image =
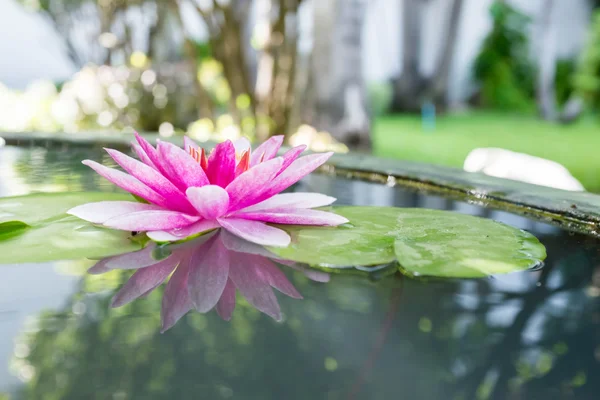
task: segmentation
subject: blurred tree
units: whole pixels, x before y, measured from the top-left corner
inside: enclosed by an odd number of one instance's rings
[[[556,48],[556,39],[552,27],[552,17],[555,1],[553,0],[544,0],[542,5],[541,26],[541,43],[539,51],[540,56],[539,63],[539,69],[537,85],[537,101],[538,111],[542,118],[546,120],[553,121],[557,118],[556,92],[555,83],[557,63]]]
[[[363,0],[336,0],[338,1],[313,2],[314,22],[314,48],[308,68],[310,93],[310,103],[304,111],[307,122],[318,129],[328,131],[338,140],[354,148],[369,149],[371,145],[370,138],[370,118],[367,106],[367,96],[362,67],[362,35],[367,3]]]
[[[164,27],[167,9],[165,1],[161,0],[39,0],[36,4],[41,12],[46,15],[62,38],[68,51],[69,56],[76,66],[81,67],[88,63],[101,64],[111,64],[118,61],[127,62],[133,51],[140,50],[147,54],[154,54],[157,40],[164,39],[164,35],[158,35]],[[134,26],[137,33],[145,37],[143,41],[138,40],[136,44],[141,42],[145,43],[146,49],[135,48],[133,34]],[[141,17],[142,24],[136,19],[130,17],[130,10],[135,10]],[[31,4],[31,2],[24,0],[18,0],[23,3]]]
[[[592,25],[590,29],[590,35],[588,43],[578,66],[574,82],[576,90],[585,100],[590,107],[596,111],[600,110],[600,11],[596,11]]]
[[[564,107],[572,97],[574,94],[574,89],[573,80],[576,67],[576,63],[574,59],[559,59],[556,64],[555,84],[556,100],[560,107]]]
[[[429,0],[403,0],[402,15],[402,73],[394,82],[394,93],[391,106],[393,111],[419,112],[424,102],[431,102],[442,108],[447,107],[447,95],[449,80],[449,73],[460,24],[460,19],[464,2],[463,0],[453,0],[450,12],[443,35],[442,52],[437,61],[434,74],[428,77],[424,76],[421,71],[422,27],[422,17],[424,4]]]
[[[212,54],[221,64],[230,89],[229,111],[240,122],[239,105],[244,105],[255,122],[257,137],[262,140],[273,134],[286,134],[294,129],[289,123],[295,95],[295,81],[297,54],[298,26],[298,8],[303,0],[264,0],[266,13],[254,28],[254,35],[251,39],[247,33],[251,31],[249,13],[254,2],[247,0],[233,0],[226,3],[215,0],[202,3],[193,2],[194,7],[205,23],[209,32],[209,41]],[[258,62],[256,77],[253,73],[254,68],[252,56],[255,51]]]
[[[526,31],[527,26],[530,21],[529,18],[504,2],[496,1],[490,9],[493,20],[493,28],[485,40],[481,50],[475,61],[474,68],[475,79],[481,84],[481,105],[507,110],[529,110],[533,108],[535,69],[529,56],[528,37]]]

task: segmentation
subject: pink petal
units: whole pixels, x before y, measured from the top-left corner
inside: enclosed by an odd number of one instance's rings
[[[111,269],[106,266],[107,262],[113,257],[107,257],[97,262],[96,264],[89,268],[87,272],[92,275],[97,275],[105,273],[111,271]]]
[[[236,302],[236,289],[231,279],[228,279],[226,285],[220,298],[216,306],[216,310],[219,316],[224,320],[229,321],[235,308]]]
[[[306,149],[307,145],[299,145],[289,150],[282,156],[284,161],[282,167],[281,171],[285,170],[286,169],[290,166],[292,162],[296,160],[302,152]]]
[[[291,208],[299,208],[304,209],[327,206],[334,202],[336,198],[317,193],[307,193],[295,192],[293,193],[285,193],[276,195],[266,200],[239,211],[242,212],[247,212],[266,211],[270,209]]]
[[[330,276],[328,273],[324,272],[296,263],[286,264],[289,267],[293,269],[301,272],[308,278],[316,282],[326,283],[330,281]]]
[[[269,226],[261,222],[234,218],[222,218],[217,220],[221,226],[233,234],[252,242],[266,246],[283,247],[288,246],[291,240],[289,235],[283,230]]]
[[[82,163],[92,168],[100,175],[114,184],[126,191],[142,198],[154,204],[164,207],[168,207],[168,203],[166,199],[135,178],[123,172],[106,167],[94,161],[88,160],[84,160]]]
[[[190,149],[194,149],[198,150],[199,148],[198,144],[197,144],[191,139],[187,136],[184,136],[184,147],[185,151],[189,153]]]
[[[174,269],[179,261],[178,257],[173,257],[161,261],[156,264],[146,268],[137,270],[113,298],[111,303],[111,307],[120,307],[148,293],[165,281]]]
[[[208,160],[208,164],[206,174],[210,182],[211,183],[225,188],[235,177],[236,156],[234,147],[231,141],[228,140],[218,144],[211,153]]]
[[[254,265],[246,263],[244,255],[236,254],[235,260],[230,265],[230,269],[229,276],[235,286],[251,305],[278,321],[282,320],[279,305],[275,296],[268,282],[267,283]]]
[[[161,166],[160,158],[157,151],[149,142],[136,132],[135,133],[135,137],[142,151],[144,152],[147,159],[150,160],[151,164],[147,163],[138,153],[138,155],[142,161],[151,166],[152,166],[162,173],[163,172]]]
[[[150,231],[146,233],[149,238],[155,241],[160,242],[176,241],[194,235],[214,229],[220,227],[217,221],[211,220],[201,220],[184,228],[174,230],[162,231],[164,230]]]
[[[248,139],[244,137],[241,138],[236,140],[233,143],[234,149],[235,147],[236,154],[240,154],[251,149],[251,145]]]
[[[282,293],[290,297],[297,299],[302,299],[302,296],[287,278],[283,272],[268,259],[258,256],[248,256],[253,258],[252,263],[259,269],[263,276],[270,285],[278,290]]]
[[[136,202],[120,201],[101,201],[77,206],[67,211],[67,214],[73,215],[84,220],[94,223],[100,224],[109,219],[126,214],[139,211],[160,210],[162,208],[158,206]]]
[[[282,144],[284,139],[284,135],[278,135],[270,138],[255,149],[252,153],[250,161],[250,167],[254,167],[261,162],[267,161],[273,158],[277,153]]]
[[[317,210],[307,209],[281,209],[277,210],[260,211],[249,213],[235,213],[233,216],[237,218],[281,224],[302,225],[335,226],[350,222],[347,218],[334,213]]]
[[[155,169],[157,169],[157,168],[153,161],[149,158],[147,154],[143,149],[138,143],[132,143],[132,147],[134,151],[137,155],[140,160],[147,165]]]
[[[152,253],[156,246],[155,244],[151,243],[147,246],[140,250],[110,257],[104,258],[87,271],[92,274],[97,274],[106,272],[115,269],[136,269],[148,267],[158,263],[159,261],[152,258]]]
[[[223,229],[219,231],[219,237],[223,244],[228,250],[239,253],[251,254],[273,259],[279,258],[278,256],[268,250],[263,246],[253,243],[234,235]]]
[[[229,210],[233,211],[255,203],[255,201],[268,186],[269,182],[273,180],[281,168],[282,162],[282,158],[277,158],[260,164],[239,175],[235,180],[228,185],[226,189],[229,195],[230,203]]]
[[[227,191],[221,187],[216,185],[208,185],[201,187],[190,187],[186,192],[188,199],[202,217],[208,220],[212,220],[224,215],[227,211],[229,207],[229,196]]]
[[[312,154],[297,159],[291,163],[289,167],[278,175],[264,192],[261,196],[261,202],[286,189],[306,176],[326,162],[333,154],[333,152],[327,153]]]
[[[164,332],[170,328],[184,315],[192,308],[192,303],[188,293],[187,286],[189,267],[189,258],[183,258],[181,262],[171,277],[165,289],[162,301],[162,308],[161,312],[162,328],[161,332]]]
[[[189,295],[197,311],[202,312],[208,312],[216,305],[223,292],[228,279],[229,266],[228,251],[223,246],[218,236],[203,245],[196,248],[191,256],[189,277],[187,286]]]
[[[158,145],[158,151],[162,159],[164,169],[166,170],[170,177],[172,177],[179,183],[178,187],[184,191],[189,187],[196,186],[203,186],[209,184],[208,178],[199,163],[189,154],[179,147],[167,142],[160,142]]]
[[[185,212],[192,213],[194,209],[180,190],[159,172],[143,163],[113,149],[106,149],[110,156],[122,167],[129,173],[165,198],[169,202],[170,208]]]
[[[174,211],[158,210],[144,211],[135,212],[109,219],[102,225],[115,229],[145,232],[145,231],[168,230],[186,227],[199,220],[199,216],[193,216]]]

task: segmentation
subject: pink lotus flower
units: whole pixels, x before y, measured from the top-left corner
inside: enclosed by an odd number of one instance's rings
[[[72,208],[68,213],[93,223],[120,230],[144,232],[155,241],[175,241],[216,228],[222,228],[240,237],[258,244],[285,247],[291,242],[287,232],[266,223],[334,226],[349,222],[343,216],[311,208],[330,205],[336,199],[317,193],[294,193],[278,194],[292,185],[326,162],[332,153],[314,154],[298,158],[306,146],[294,147],[280,157],[275,157],[283,141],[283,136],[272,137],[252,152],[248,140],[241,140],[235,143],[228,141],[218,144],[207,158],[203,150],[186,137],[184,150],[170,143],[159,141],[156,148],[136,133],[137,142],[132,145],[141,162],[113,149],[106,149],[109,154],[128,174],[87,159],[82,162],[119,187],[148,202],[107,201],[87,204]]]
[[[279,305],[272,288],[276,289],[290,297],[298,299],[303,298],[273,261],[301,271],[310,279],[320,282],[329,282],[329,275],[325,273],[281,260],[263,248],[236,237],[222,230],[214,234],[205,235],[191,241],[173,245],[171,256],[159,261],[153,259],[151,255],[155,248],[154,243],[139,251],[111,257],[101,260],[88,271],[94,274],[103,273],[113,269],[138,269],[113,298],[111,307],[120,307],[150,293],[164,282],[171,273],[171,277],[165,289],[162,304],[161,320],[163,332],[171,327],[192,308],[203,313],[215,308],[219,316],[225,320],[230,319],[236,305],[236,289],[240,292],[253,307],[279,321],[282,317]]]

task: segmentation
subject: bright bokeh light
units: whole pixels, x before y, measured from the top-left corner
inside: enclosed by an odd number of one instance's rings
[[[136,51],[131,54],[130,59],[130,63],[133,67],[141,69],[147,66],[148,62],[149,62],[148,58],[145,53],[144,53],[140,51]]]

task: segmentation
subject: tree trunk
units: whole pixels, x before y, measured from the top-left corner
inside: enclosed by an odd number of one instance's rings
[[[556,65],[556,42],[554,33],[552,30],[552,14],[554,7],[554,0],[545,0],[543,4],[541,28],[540,62],[537,89],[537,103],[539,112],[543,119],[553,121],[557,118],[555,85]]]
[[[402,69],[400,77],[395,80],[391,107],[393,111],[404,111],[417,112],[420,110],[422,101],[421,94],[425,84],[424,79],[420,72],[421,56],[420,58],[422,33],[422,0],[403,0],[402,15]]]
[[[315,105],[314,118],[310,123],[318,129],[330,132],[337,140],[354,148],[369,149],[371,145],[370,138],[370,121],[367,106],[366,86],[364,82],[362,67],[362,31],[367,3],[363,0],[337,0],[331,1],[314,2],[314,34],[315,38],[311,66],[311,82],[315,95]]]
[[[440,108],[447,108],[447,96],[449,83],[450,71],[460,24],[460,20],[464,3],[464,0],[454,0],[452,6],[450,15],[443,44],[443,51],[437,65],[435,75],[431,84],[431,100]]]

